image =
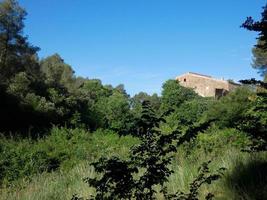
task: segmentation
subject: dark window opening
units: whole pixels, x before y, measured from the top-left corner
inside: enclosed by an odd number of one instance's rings
[[[186,82],[186,78],[184,78],[184,82]]]
[[[221,97],[226,95],[228,92],[227,90],[223,89],[215,88],[215,98],[217,99],[221,98]]]

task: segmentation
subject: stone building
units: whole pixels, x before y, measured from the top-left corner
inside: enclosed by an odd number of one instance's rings
[[[175,78],[177,79],[182,86],[186,87],[193,88],[195,92],[204,97],[213,97],[218,98],[227,94],[228,92],[233,90],[239,86],[239,84],[238,84],[221,79],[216,79],[210,76],[196,73],[188,72],[188,73],[181,75]]]

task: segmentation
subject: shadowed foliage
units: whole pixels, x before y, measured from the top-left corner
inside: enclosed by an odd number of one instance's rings
[[[248,199],[259,200],[266,199],[267,197],[267,163],[266,161],[261,161],[253,160],[250,162],[245,164],[241,162],[236,165],[236,166],[226,178],[226,181],[234,193],[238,194],[239,198],[240,200],[243,199]],[[246,191],[245,193],[243,192]]]

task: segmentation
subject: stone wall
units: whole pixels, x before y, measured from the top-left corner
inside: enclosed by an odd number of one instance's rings
[[[215,79],[210,76],[203,75],[195,73],[190,72],[183,75],[176,77],[176,81],[177,79],[181,85],[185,87],[193,88],[195,92],[197,92],[200,96],[207,97],[217,97],[222,96],[226,94],[230,91],[238,87],[238,84],[234,84],[224,80],[216,79]]]

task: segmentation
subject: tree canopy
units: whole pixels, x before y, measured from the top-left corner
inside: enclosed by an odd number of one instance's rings
[[[192,89],[181,86],[178,81],[174,80],[169,80],[165,82],[162,87],[163,88],[162,93],[162,103],[161,108],[164,112],[170,110],[176,109],[177,108],[184,102],[190,99],[196,98],[198,96]]]
[[[250,31],[254,31],[258,32],[259,37],[256,39],[258,39],[257,43],[253,49],[252,50],[253,55],[254,57],[252,65],[255,69],[258,69],[261,74],[261,75],[266,76],[267,72],[267,5],[263,7],[262,17],[260,21],[254,21],[252,17],[247,17],[246,21],[242,24],[242,27]]]
[[[15,75],[17,73],[22,71],[26,71],[28,75],[34,76],[38,76],[39,73],[37,64],[36,53],[40,48],[33,46],[27,41],[27,37],[23,35],[23,31],[24,25],[23,21],[27,13],[24,9],[20,7],[17,1],[13,0],[4,0],[0,5],[0,50],[1,48],[0,58],[1,82],[8,82],[8,79]]]

